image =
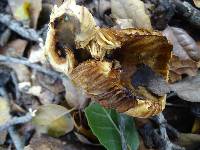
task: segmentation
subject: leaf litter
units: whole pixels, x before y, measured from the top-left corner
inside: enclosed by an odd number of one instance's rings
[[[168,149],[172,148],[179,149],[196,149],[199,145],[199,112],[200,108],[199,101],[199,64],[200,57],[198,13],[199,9],[198,1],[178,3],[180,1],[129,0],[125,1],[117,0],[104,0],[100,1],[90,0],[66,0],[65,2],[58,0],[53,1],[49,0],[19,0],[15,1],[9,0],[1,0],[0,5],[0,14],[1,30],[0,39],[1,43],[0,50],[0,97],[4,101],[0,101],[0,129],[6,129],[0,132],[0,149],[6,148],[19,149],[24,146],[27,150],[42,149],[97,149],[122,150],[129,149],[133,150],[140,149]],[[185,115],[189,119],[184,122],[179,118],[184,118]],[[184,18],[188,13],[190,17]],[[143,117],[139,119],[135,117]]]

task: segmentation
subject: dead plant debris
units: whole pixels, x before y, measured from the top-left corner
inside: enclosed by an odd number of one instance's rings
[[[44,150],[105,150],[174,150],[196,150],[200,148],[200,61],[200,17],[199,0],[188,1],[184,0],[14,0],[0,0],[0,149],[4,150]]]

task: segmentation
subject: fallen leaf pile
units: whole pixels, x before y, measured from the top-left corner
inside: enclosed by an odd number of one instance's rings
[[[41,150],[123,150],[198,150],[200,145],[200,22],[199,0],[85,0],[0,0],[0,150]]]

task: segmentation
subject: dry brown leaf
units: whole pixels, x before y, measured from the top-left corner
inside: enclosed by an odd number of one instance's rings
[[[65,91],[64,85],[63,85],[61,80],[55,80],[53,79],[52,81],[52,78],[45,75],[41,73],[37,73],[36,75],[35,82],[36,85],[41,85],[41,86],[46,88],[48,90],[56,95],[58,95],[60,93]]]
[[[198,134],[182,133],[179,135],[178,142],[177,141],[178,145],[185,147],[187,149],[192,149],[190,150],[194,149],[194,150],[199,148],[200,144],[200,135]]]
[[[200,0],[193,0],[194,3],[196,7],[200,8]]]
[[[199,68],[197,63],[190,59],[184,60],[179,59],[177,56],[173,55],[171,61],[170,59],[170,64],[169,79],[170,83],[174,83],[174,82],[182,79],[182,75],[187,74],[185,75],[191,76],[195,76],[197,74],[198,68]]]
[[[19,39],[15,39],[17,40],[14,40],[7,44],[5,48],[2,50],[4,50],[4,54],[7,55],[17,57],[22,57],[25,49],[28,43],[26,40]],[[26,82],[30,81],[30,73],[29,69],[25,66],[21,64],[14,64],[16,65],[10,64],[9,67],[10,67],[16,72],[17,76],[19,82]]]
[[[30,11],[31,23],[31,27],[36,28],[37,28],[37,25],[40,13],[42,9],[42,0],[29,0],[31,5],[30,7]]]
[[[192,102],[200,102],[200,73],[198,73],[197,76],[193,77],[189,77],[176,83],[170,85],[172,91],[176,92],[179,97],[184,100]]]
[[[44,89],[43,92],[42,91],[38,97],[40,101],[43,105],[48,104],[49,104],[53,103],[54,97],[55,99],[55,94],[46,89]]]
[[[23,149],[26,150],[39,150],[37,149],[46,150],[53,150],[51,149],[58,150],[64,150],[65,148],[65,144],[59,140],[55,138],[45,135],[43,135],[39,137],[35,136],[32,138],[30,144]]]
[[[98,141],[94,134],[92,132],[87,122],[87,120],[85,114],[79,110],[74,112],[73,113],[73,117],[74,121],[75,131],[77,131],[79,133],[85,138],[91,142],[93,142],[93,144],[96,143],[98,143]],[[80,141],[83,142],[85,141],[81,141],[81,139],[80,138]],[[79,137],[81,138],[80,135]]]
[[[77,87],[76,86],[72,81],[66,79],[62,81],[64,82],[63,83],[65,87],[65,92],[66,90],[65,96],[66,100],[71,107],[74,108],[80,109],[85,108],[85,107],[89,102],[89,97],[85,94],[83,90],[82,90]]]
[[[7,134],[8,134],[6,130],[2,131],[1,130],[0,139],[0,145],[3,145],[6,140]],[[2,149],[1,148],[1,147],[0,148],[1,150],[4,150]]]
[[[28,20],[32,21],[29,23],[31,23],[31,27],[36,28],[37,26],[37,24],[40,12],[42,8],[42,0],[18,0],[12,1],[14,0],[8,0],[9,4],[9,5],[11,8],[13,15],[15,18],[16,19],[20,21]]]
[[[29,58],[28,58],[31,63],[38,63],[39,62],[43,64],[44,63],[46,59],[45,60],[45,56],[44,52],[39,45],[35,45],[30,48],[30,53]]]
[[[172,58],[170,62],[170,71],[169,78],[171,83],[182,79],[182,75],[186,74],[190,76],[193,76],[197,74],[198,66],[198,62],[195,62],[200,60],[200,48],[197,44],[184,30],[180,28],[170,27],[168,26],[163,32],[163,34],[167,36],[168,40],[172,42],[173,46],[173,54]]]
[[[26,146],[24,150],[95,150],[93,149],[98,150],[103,149],[101,148],[93,147],[77,142],[72,143],[71,140],[67,141],[69,140],[62,141],[57,138],[54,138],[46,135],[42,135],[40,136],[35,136],[32,138],[31,139],[30,144],[27,146]]]
[[[195,118],[192,128],[192,129],[191,133],[195,134],[199,134],[200,132],[200,119],[199,118]]]
[[[174,27],[170,27],[168,26],[163,32],[163,33],[173,45],[173,51],[174,55],[178,56],[181,60],[191,59],[195,61],[199,61],[200,59],[200,46],[199,48],[194,40],[187,32],[180,28]]]
[[[10,107],[8,102],[5,98],[1,97],[0,98],[0,125],[2,125],[6,122],[11,118],[10,113]]]
[[[26,40],[21,39],[18,39],[14,40],[8,43],[4,49],[6,54],[9,55],[17,57],[17,56],[19,57],[23,56],[24,51],[28,43]]]
[[[157,114],[164,109],[165,103],[165,96],[160,96],[153,94],[143,86],[135,87],[132,84],[132,76],[136,70],[138,64],[143,64],[147,65],[157,74],[164,77],[167,81],[169,58],[170,60],[172,47],[168,42],[166,38],[159,32],[150,31],[142,29],[127,29],[127,30],[99,28],[95,26],[91,15],[86,8],[78,6],[74,4],[65,3],[59,8],[54,9],[59,11],[53,11],[51,16],[50,27],[45,46],[46,52],[50,61],[50,62],[55,69],[66,74],[78,88],[83,93],[102,104],[104,107],[113,108],[120,112],[124,112],[129,115],[140,117],[146,117]],[[83,9],[86,12],[85,17],[90,19],[87,25],[81,23],[81,18],[77,14],[77,12],[83,13]],[[75,53],[81,54],[81,52],[87,53],[86,48],[93,58],[94,59],[89,60],[90,57],[79,58]],[[63,40],[69,35],[75,38],[70,41]],[[104,58],[111,57],[111,62]],[[82,39],[78,38],[80,35],[84,35]],[[160,86],[157,86],[157,91],[159,91]],[[92,34],[87,35],[90,30]],[[78,50],[74,48],[84,48]],[[65,29],[61,27],[65,25]],[[77,24],[81,24],[78,27]]]
[[[50,135],[57,137],[65,134],[73,130],[74,126],[73,121],[69,113],[70,111],[68,110],[64,107],[59,105],[53,104],[48,104],[39,107],[36,113],[36,115],[32,120],[34,124],[37,128],[37,131],[40,133],[47,133]]]
[[[11,117],[10,112],[10,107],[8,101],[9,100],[4,99],[6,98],[0,97],[0,126],[4,124],[9,120],[10,120]],[[0,136],[0,145],[4,144],[5,140],[6,142],[7,131],[5,130],[3,131],[1,131]]]
[[[9,5],[11,9],[13,15],[16,20],[22,21],[26,21],[30,20],[30,5],[31,5],[29,1],[27,0],[18,0],[12,1],[14,0],[8,0]]]
[[[144,4],[141,0],[125,0],[127,1],[121,0],[111,0],[111,9],[113,17],[117,18],[118,19],[131,19],[132,21],[132,27],[138,28],[151,29],[152,29],[151,23],[150,21],[150,17],[145,13],[145,9]]]
[[[14,66],[12,65],[9,66],[16,72],[17,76],[19,82],[26,82],[30,81],[31,74],[29,69],[25,66],[21,64],[15,64]]]
[[[85,143],[83,144],[95,145],[87,139],[87,138],[80,134],[76,132],[74,132],[74,133],[80,142]]]

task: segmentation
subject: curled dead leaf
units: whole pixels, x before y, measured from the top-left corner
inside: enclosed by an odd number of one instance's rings
[[[200,8],[200,0],[193,0],[194,3],[196,7]]]
[[[70,110],[68,110],[64,107],[59,105],[53,104],[48,104],[39,107],[36,113],[36,115],[32,120],[33,124],[36,125],[36,128],[39,133],[47,133],[50,135],[57,137],[65,134],[73,130],[74,126],[73,121],[70,114],[69,115]]]
[[[194,40],[187,32],[180,28],[174,27],[167,27],[163,32],[164,36],[165,34],[166,36],[171,43],[172,41],[173,47],[174,45],[173,50],[174,55],[178,56],[181,60],[191,59],[195,61],[199,61],[200,59],[200,46],[199,48]]]
[[[111,9],[113,17],[114,17],[118,19],[131,19],[132,28],[133,27],[137,28],[152,29],[150,18],[145,12],[145,10],[144,3],[140,0],[125,0],[127,1],[121,0],[111,0]],[[125,23],[123,23],[121,24],[125,25]]]
[[[89,102],[89,97],[82,91],[84,90],[79,89],[71,80],[63,79],[63,83],[65,87],[66,92],[65,95],[66,100],[71,107],[74,108],[81,109],[85,107]]]
[[[174,82],[182,79],[182,75],[186,74],[190,76],[193,76],[197,74],[198,66],[197,60],[198,62],[200,59],[200,48],[190,35],[186,33],[183,29],[174,27],[167,27],[163,32],[163,34],[167,36],[168,40],[172,42],[173,46],[173,54],[172,58],[170,62],[170,75],[169,73],[170,82],[172,83]]]
[[[74,125],[76,130],[74,130],[78,132],[76,133],[79,133],[85,138],[90,141],[94,143],[97,143],[97,139],[94,135],[89,127],[85,114],[79,110],[80,111],[77,111],[73,112]],[[77,134],[75,134],[79,136],[77,137],[81,137]],[[82,142],[84,141],[79,140]],[[88,142],[87,144],[89,144]]]
[[[183,60],[179,59],[177,56],[173,55],[171,60],[170,61],[169,79],[170,83],[173,83],[174,82],[182,79],[182,75],[195,76],[197,74],[198,68],[198,64],[192,60],[191,59]]]
[[[0,98],[0,116],[1,114],[0,121],[0,125],[2,125],[6,122],[11,118],[10,113],[10,107],[8,102],[5,98],[1,97]]]
[[[30,19],[30,12],[29,12],[31,4],[30,2],[26,1],[19,0],[17,1],[8,0],[11,10],[13,14],[14,18],[20,21],[25,21],[26,19],[26,21]]]
[[[61,140],[61,139],[50,137],[52,136],[45,135],[37,136],[39,135],[34,135],[31,139],[30,144],[25,147],[24,150],[95,150],[93,149],[98,150],[102,149],[100,146],[100,148],[92,146],[87,145],[76,141],[74,142],[70,139]]]
[[[8,2],[10,6],[12,13],[15,19],[19,20],[20,21],[28,21],[26,20],[30,21],[30,23],[29,25],[34,28],[38,27],[37,26],[38,19],[40,14],[40,12],[42,9],[42,0],[18,0],[12,1],[14,0],[8,0]]]
[[[176,94],[177,92],[178,97],[179,97],[184,100],[191,102],[200,102],[200,72],[198,72],[198,74],[194,77],[188,77],[178,82],[174,83],[170,85],[171,90],[175,92]]]
[[[55,69],[66,74],[77,88],[89,97],[98,102],[105,107],[115,109],[119,112],[123,112],[129,115],[139,117],[148,117],[156,114],[162,111],[165,107],[165,85],[164,80],[167,80],[168,72],[168,64],[171,57],[171,51],[172,47],[164,36],[160,32],[141,29],[114,29],[100,28],[95,26],[93,18],[87,9],[74,4],[64,3],[64,4],[52,12],[50,24],[50,28],[45,46],[50,62]],[[133,76],[141,63],[148,66],[153,73],[157,83],[151,87],[142,85],[136,86],[132,81]],[[84,12],[85,18],[89,18],[87,24],[81,22],[83,18],[76,14],[77,12],[82,13]],[[79,57],[82,51],[83,53],[89,52],[90,56],[83,59]],[[145,76],[141,77],[141,81],[145,83]],[[72,38],[70,42],[69,34]],[[164,93],[160,88],[164,89]]]
[[[3,49],[4,51],[3,53],[6,55],[17,57],[22,57],[25,49],[28,43],[26,40],[19,39],[15,39],[17,40],[14,40],[7,44],[5,48]],[[18,80],[19,82],[30,81],[30,73],[29,69],[25,66],[21,64],[17,64],[13,65],[14,64],[9,64],[9,67],[13,69],[17,75]]]

